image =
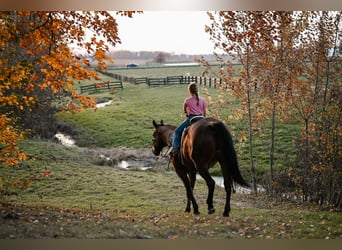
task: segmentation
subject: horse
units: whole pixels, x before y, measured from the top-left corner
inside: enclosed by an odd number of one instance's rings
[[[226,201],[223,214],[224,217],[228,217],[231,209],[230,204],[232,182],[234,182],[244,187],[250,188],[250,186],[243,178],[239,170],[236,152],[234,148],[231,135],[226,125],[222,122],[216,119],[210,118],[204,118],[191,124],[182,134],[181,147],[179,153],[169,159],[174,166],[175,171],[182,181],[186,190],[187,202],[185,213],[191,213],[191,203],[195,214],[199,214],[199,208],[193,194],[193,190],[195,185],[197,172],[205,180],[208,187],[208,194],[206,202],[208,209],[208,214],[214,213],[215,209],[213,205],[213,198],[215,186],[215,182],[209,173],[209,169],[219,162],[224,180],[224,185],[226,193]],[[171,147],[174,133],[176,126],[164,124],[163,120],[158,124],[154,119],[152,122],[154,127],[152,149],[153,154],[157,156],[161,153],[162,149],[167,146]]]

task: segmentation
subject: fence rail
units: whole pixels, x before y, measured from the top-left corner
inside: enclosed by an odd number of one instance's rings
[[[118,88],[121,89],[123,89],[123,85],[122,81],[115,81],[111,82],[108,82],[96,83],[88,85],[80,86],[81,94],[88,92],[89,93],[97,93],[103,91],[111,91]]]
[[[176,83],[181,84],[183,83],[183,76],[168,76],[167,78],[167,82],[170,84],[178,84]]]
[[[135,78],[134,83],[136,84],[140,84],[145,83],[143,84],[148,84],[148,77],[141,77],[139,78]]]

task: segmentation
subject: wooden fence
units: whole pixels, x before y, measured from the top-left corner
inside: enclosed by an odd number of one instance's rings
[[[214,88],[223,83],[222,79],[218,78],[209,77],[191,76],[178,76],[156,77],[139,77],[139,78],[124,76],[125,75],[115,74],[110,72],[102,71],[99,70],[99,72],[106,75],[118,80],[132,83],[137,84],[146,84],[151,87],[152,86],[159,86],[177,84],[188,84],[191,82],[196,82],[197,84],[205,86],[210,88]]]
[[[208,77],[190,76],[183,76],[183,80],[182,78],[184,84],[188,84],[191,82],[196,82],[197,84],[205,86],[211,88],[215,88],[223,83],[222,79],[218,78]]]
[[[147,84],[148,82],[148,77],[141,77],[139,78],[135,78],[134,81],[135,84]]]
[[[123,89],[123,85],[122,81],[114,81],[112,82],[94,83],[95,84],[85,85],[80,87],[81,93],[82,94],[87,92],[92,93],[97,93],[103,91],[111,91],[118,88],[121,89]]]
[[[181,76],[167,76],[169,77],[151,78],[147,78],[147,83],[149,87],[154,86],[167,85],[182,84],[183,82],[183,77]]]
[[[114,73],[108,72],[109,71],[96,70],[102,74],[106,75],[113,78],[123,82],[129,82],[134,83],[136,78],[134,77],[130,77]]]

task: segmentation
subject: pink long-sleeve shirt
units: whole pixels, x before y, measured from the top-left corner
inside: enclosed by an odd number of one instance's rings
[[[199,98],[199,105],[197,105],[197,100],[195,96],[188,97],[190,98],[185,99],[183,106],[184,106],[184,111],[189,115],[205,115],[205,112],[208,105],[207,104],[204,98],[200,97]]]

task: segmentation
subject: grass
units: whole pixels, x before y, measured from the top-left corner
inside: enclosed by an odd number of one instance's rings
[[[223,189],[216,187],[214,201],[217,211],[212,215],[207,215],[205,202],[207,190],[205,183],[199,180],[195,188],[195,195],[200,207],[201,215],[185,214],[185,191],[181,182],[173,171],[168,171],[156,165],[159,171],[124,171],[112,166],[95,165],[94,156],[87,148],[66,148],[58,144],[37,140],[23,141],[23,145],[31,156],[36,157],[35,161],[30,160],[23,163],[21,168],[6,170],[7,178],[25,177],[40,172],[51,171],[51,176],[37,179],[27,188],[19,190],[9,186],[1,196],[0,210],[1,214],[0,219],[1,223],[0,238],[117,238],[210,239],[341,239],[342,227],[342,213],[327,208],[281,201],[262,195],[233,194],[231,217],[227,218],[222,217],[225,193]]]
[[[127,76],[132,77],[160,77],[173,76],[184,75],[189,74],[195,76],[201,76],[204,70],[199,66],[169,66],[167,67],[146,68],[122,69],[111,69],[110,72]],[[217,70],[218,66],[212,66],[213,71]]]
[[[206,200],[207,188],[203,180],[198,180],[194,192],[200,207],[201,215],[185,214],[185,193],[183,185],[172,169],[168,171],[165,164],[151,154],[147,156],[156,162],[150,171],[124,171],[114,166],[118,162],[105,163],[100,154],[114,155],[114,149],[122,147],[140,149],[150,148],[153,128],[152,119],[163,119],[166,123],[177,124],[182,120],[182,101],[188,94],[185,86],[177,86],[149,88],[145,85],[132,85],[124,82],[124,90],[93,95],[97,99],[112,99],[114,104],[101,109],[83,111],[73,116],[69,114],[58,114],[58,118],[72,124],[78,133],[74,135],[79,147],[67,148],[53,142],[34,139],[23,141],[21,147],[30,156],[36,159],[23,162],[19,168],[0,168],[0,175],[5,181],[1,181],[0,206],[0,238],[107,238],[222,239],[341,239],[342,227],[342,214],[329,208],[280,200],[263,195],[233,194],[231,217],[227,218],[222,217],[225,193],[222,188],[216,188],[214,202],[217,212],[211,216],[206,213]],[[292,151],[292,140],[297,124],[281,124],[278,128],[278,143],[277,162],[280,167]],[[261,176],[267,168],[267,154],[268,140],[266,136],[257,138],[255,147],[258,154],[258,168]],[[248,150],[245,144],[236,144],[243,171],[248,171]],[[15,188],[13,182],[20,182],[38,174],[48,173],[52,175],[36,179],[25,188]],[[243,121],[228,125],[233,128],[244,127]],[[216,90],[208,89],[214,96]]]
[[[58,118],[74,125],[79,128],[80,134],[76,139],[79,146],[83,146],[88,147],[97,146],[110,148],[123,146],[131,148],[150,148],[153,128],[152,121],[154,119],[158,121],[162,119],[166,123],[176,125],[180,123],[184,117],[182,113],[182,104],[188,93],[185,85],[177,85],[157,87],[150,88],[146,85],[136,85],[128,83],[124,83],[124,90],[117,90],[113,92],[101,93],[93,96],[97,99],[111,99],[113,104],[104,108],[101,108],[96,111],[92,110],[83,111],[75,115],[67,114],[59,114]],[[280,124],[279,122],[277,131],[276,168],[281,168],[285,160],[293,160],[293,138],[298,128],[298,124]],[[258,166],[257,173],[261,177],[268,168],[269,162],[269,147],[270,143],[268,135],[264,136],[255,136],[255,141],[254,148]],[[241,121],[234,121],[233,124],[227,124],[231,129],[239,156],[239,160],[243,168],[249,170],[249,164],[248,141],[238,143],[238,134],[239,130],[247,131],[247,120]],[[208,91],[214,100],[218,94],[216,89],[205,89],[201,86],[200,95]],[[158,74],[168,76],[169,72],[158,69],[149,69],[154,71],[154,77]],[[231,111],[228,109],[220,111],[223,117],[227,117]],[[102,76],[102,80],[111,80],[106,76]],[[145,69],[133,69],[137,71],[145,72]],[[239,104],[232,101],[232,107]],[[269,134],[268,130],[265,126],[264,130]]]
[[[125,90],[117,90],[112,93],[104,93],[94,96],[99,99],[107,98],[112,100],[113,104],[104,108],[98,109],[95,113],[94,109],[81,112],[73,116],[69,114],[59,115],[59,118],[65,120],[81,127],[98,139],[97,143],[99,146],[112,147],[124,146],[137,148],[150,147],[152,132],[152,119],[159,120],[163,118],[165,122],[176,124],[180,122],[182,103],[187,94],[186,86],[175,86],[163,88],[149,88],[144,85],[132,85],[125,82]]]

